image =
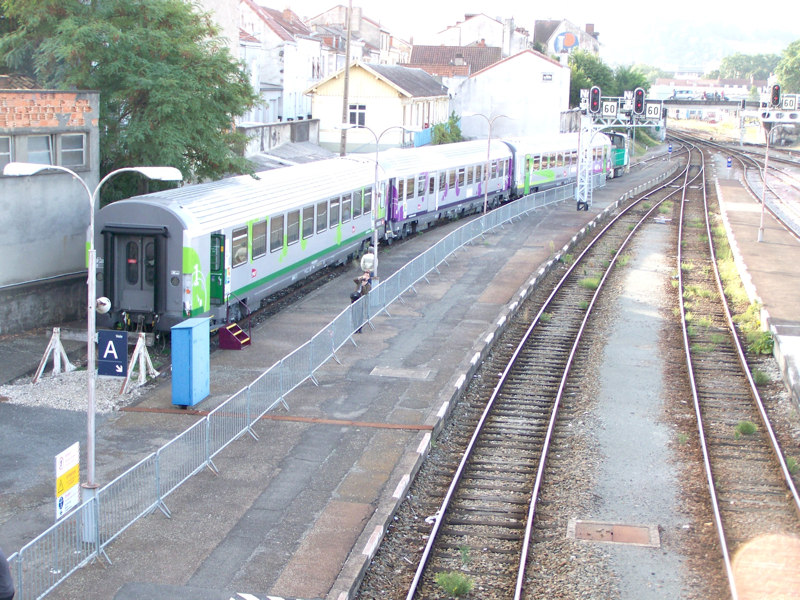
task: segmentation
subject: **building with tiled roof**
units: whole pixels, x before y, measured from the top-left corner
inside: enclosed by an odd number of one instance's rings
[[[414,45],[411,52],[411,58],[407,66],[420,68],[432,75],[440,78],[445,86],[452,92],[462,82],[473,73],[477,72],[502,59],[502,50],[498,47],[488,47],[481,44],[469,46],[448,46]]]
[[[348,122],[353,125],[361,125],[380,136],[380,144],[382,148],[405,145],[414,137],[411,133],[403,131],[398,125],[413,130],[425,129],[447,121],[449,114],[449,99],[447,90],[432,76],[420,69],[398,66],[356,62],[349,68]],[[340,140],[345,73],[344,69],[318,82],[306,91],[312,96],[312,105],[315,118],[320,118],[320,146],[338,150]],[[347,132],[347,151],[375,150],[376,139],[370,131],[352,129]]]
[[[516,26],[513,17],[502,21],[482,14],[466,14],[464,19],[436,34],[430,40],[430,45],[459,46],[468,46],[479,45],[501,48],[502,56],[507,57],[530,47],[531,42],[529,33],[523,28]]]
[[[324,65],[322,43],[296,13],[289,9],[279,10],[263,6],[252,0],[239,0],[240,26],[239,41],[240,55],[247,65],[254,87],[262,99],[262,105],[254,109],[244,120],[251,122],[267,122],[301,120],[311,118],[311,101],[303,92],[316,81],[322,78]]]

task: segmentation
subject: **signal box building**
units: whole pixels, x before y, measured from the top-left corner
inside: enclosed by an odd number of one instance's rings
[[[0,270],[0,334],[14,333],[29,328],[85,317],[86,295],[86,236],[90,215],[89,195],[80,183],[67,173],[50,171],[27,177],[0,176],[0,196],[3,200],[3,208],[0,212],[0,230],[4,232],[0,245],[3,266]],[[63,166],[77,173],[92,192],[99,181],[99,93],[90,91],[57,91],[36,89],[35,82],[25,77],[4,74],[0,78],[0,171],[9,162],[28,162]]]

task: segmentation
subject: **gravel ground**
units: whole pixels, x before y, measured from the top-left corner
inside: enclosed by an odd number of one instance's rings
[[[0,385],[0,402],[8,402],[14,404],[78,411],[86,411],[88,388],[87,370],[79,369],[54,376],[48,372],[43,375],[35,385],[30,377],[21,378],[9,385]],[[117,377],[97,377],[95,389],[96,413],[111,413],[137,399],[143,392],[146,386],[139,389],[133,381],[132,389],[123,395],[120,391],[124,380]]]

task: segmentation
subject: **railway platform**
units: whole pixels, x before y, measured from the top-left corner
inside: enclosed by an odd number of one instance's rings
[[[308,382],[286,397],[287,407],[271,411],[254,430],[259,439],[243,436],[214,459],[219,475],[206,471],[194,476],[167,498],[171,519],[158,511],[137,521],[108,548],[111,564],[100,561],[78,570],[47,597],[53,598],[186,600],[226,600],[230,598],[289,598],[342,600],[347,598],[373,554],[410,477],[417,471],[431,436],[463,382],[472,375],[496,328],[522,286],[589,221],[628,190],[657,176],[668,167],[666,161],[653,161],[652,165],[595,191],[588,215],[569,202],[533,213],[459,252],[441,270],[381,315],[349,344],[315,374],[319,385]],[[0,544],[9,555],[53,522],[53,456],[75,440],[85,441],[85,415],[0,402],[0,455],[13,458],[13,466],[0,475]],[[211,395],[194,409],[210,410],[318,331],[348,303],[352,277],[339,277],[263,323],[253,333],[251,347],[241,351],[217,351],[211,355]],[[190,426],[197,415],[172,407],[170,379],[166,376],[147,386],[147,393],[121,411],[99,417],[97,427],[97,474],[101,485]],[[749,243],[754,210],[721,182],[730,229],[752,282],[773,322],[796,319],[800,312],[798,272],[800,245],[783,239],[771,224],[764,244]],[[450,230],[448,225],[380,251],[379,275],[392,273]],[[27,335],[4,339],[0,383],[37,367],[41,353],[16,351],[35,343]],[[795,370],[800,359],[787,342],[786,361]],[[777,331],[780,337],[799,332],[790,325]],[[68,351],[80,352],[80,341],[68,341]]]

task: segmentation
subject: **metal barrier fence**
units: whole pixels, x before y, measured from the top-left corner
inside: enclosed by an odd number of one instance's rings
[[[228,445],[246,433],[256,438],[252,425],[279,403],[288,407],[285,398],[290,392],[310,378],[316,385],[315,371],[336,355],[336,351],[349,341],[355,345],[353,333],[384,311],[417,283],[439,268],[453,252],[493,229],[539,208],[574,198],[574,185],[568,185],[527,196],[487,213],[455,230],[377,285],[365,296],[348,306],[310,340],[276,363],[249,385],[238,392],[189,428],[100,489],[95,495],[8,558],[16,584],[18,600],[42,598],[77,569],[101,555],[110,562],[104,548],[141,517],[158,510],[170,517],[165,499],[184,482],[206,467],[217,471],[212,459]],[[605,186],[605,178],[599,174],[593,183],[597,187]]]

